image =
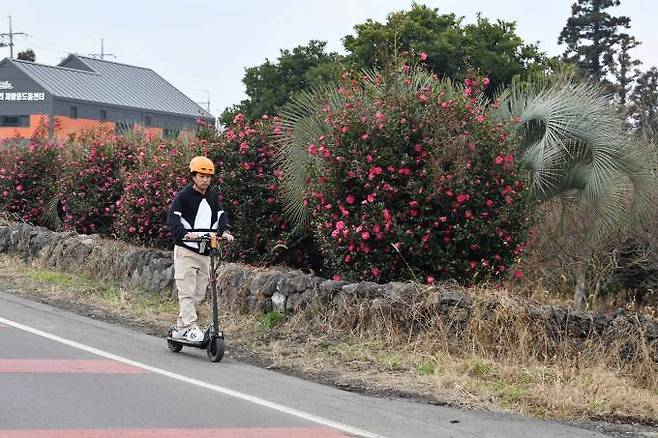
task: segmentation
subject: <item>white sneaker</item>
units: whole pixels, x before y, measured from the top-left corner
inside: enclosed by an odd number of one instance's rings
[[[172,332],[171,337],[175,339],[185,339],[185,337],[187,333],[189,330],[184,328],[180,329],[176,328],[174,328]]]
[[[191,342],[199,342],[203,341],[204,337],[204,333],[200,329],[195,327],[189,330],[185,333],[185,339],[186,339]]]

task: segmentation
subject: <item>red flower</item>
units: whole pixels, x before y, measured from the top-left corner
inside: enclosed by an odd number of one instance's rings
[[[381,270],[376,267],[373,267],[371,270],[372,275],[375,277],[379,277],[381,274]]]
[[[355,200],[355,197],[351,194],[346,197],[346,202],[349,204],[354,204]]]
[[[515,270],[513,274],[514,278],[518,280],[521,280],[519,279],[523,278],[523,272],[519,270]]]

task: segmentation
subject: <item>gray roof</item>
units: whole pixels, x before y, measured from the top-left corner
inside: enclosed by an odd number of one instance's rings
[[[165,80],[151,69],[91,58],[78,55],[70,55],[58,66],[53,66],[18,60],[9,60],[54,96],[71,99],[101,103],[161,112],[185,115],[204,118],[215,118],[213,116]],[[61,66],[67,63],[73,65],[83,65],[89,69],[70,68]]]

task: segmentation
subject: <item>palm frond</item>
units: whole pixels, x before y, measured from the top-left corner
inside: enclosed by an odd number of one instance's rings
[[[501,105],[494,111],[494,116],[504,120],[514,120],[518,122],[515,134],[519,143],[518,152],[520,160],[531,172],[533,194],[538,198],[545,200],[576,189],[579,200],[594,209],[596,216],[591,232],[598,238],[615,231],[631,217],[641,219],[642,213],[636,210],[645,208],[656,199],[649,189],[655,186],[656,179],[650,170],[652,160],[647,160],[647,152],[624,131],[623,122],[615,112],[603,90],[599,86],[589,83],[578,83],[568,76],[558,76],[551,79],[545,79],[530,83],[517,82],[498,96]]]

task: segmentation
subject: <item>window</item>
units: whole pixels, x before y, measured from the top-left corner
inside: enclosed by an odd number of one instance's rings
[[[123,121],[117,121],[115,127],[115,131],[120,134],[126,134],[132,132],[134,126],[133,122]]]
[[[167,128],[163,129],[163,139],[177,139],[179,136],[179,130],[177,129],[170,129]]]
[[[77,106],[71,106],[70,109],[70,118],[73,119],[77,119],[78,117],[78,110]]]
[[[0,127],[30,127],[30,121],[29,116],[25,115],[18,115],[14,116],[0,116]]]
[[[100,110],[100,117],[99,117],[101,121],[103,121],[107,120],[107,111],[105,110]]]
[[[144,125],[145,127],[149,127],[152,126],[151,123],[151,117],[149,116],[144,116]]]

